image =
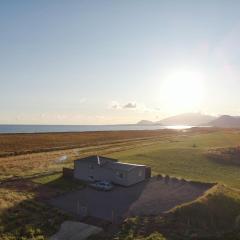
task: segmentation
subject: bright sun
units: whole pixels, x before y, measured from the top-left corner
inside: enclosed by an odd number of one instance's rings
[[[198,111],[201,104],[203,100],[204,94],[204,90],[203,77],[200,73],[192,71],[178,71],[173,74],[171,74],[167,77],[163,83],[162,88],[162,92],[161,96],[165,106],[171,111],[175,112],[190,111]]]

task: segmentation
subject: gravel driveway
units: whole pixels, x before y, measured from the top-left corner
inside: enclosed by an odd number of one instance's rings
[[[210,186],[204,184],[200,184],[182,181],[176,179],[172,179],[167,182],[163,179],[153,178],[149,180],[130,187],[124,187],[116,186],[111,192],[103,192],[88,187],[84,189],[66,194],[53,199],[49,202],[54,206],[60,208],[81,218],[85,216],[90,216],[112,221],[117,221],[128,216],[143,215],[156,215],[168,210],[180,204],[194,200],[205,192]]]

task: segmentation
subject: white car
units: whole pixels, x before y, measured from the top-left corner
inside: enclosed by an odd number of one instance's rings
[[[109,191],[113,189],[113,186],[111,182],[105,180],[103,181],[98,181],[90,184],[90,186],[96,189],[104,191]]]

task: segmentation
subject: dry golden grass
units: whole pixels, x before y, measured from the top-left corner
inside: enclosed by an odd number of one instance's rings
[[[8,208],[12,207],[20,202],[25,200],[28,199],[29,195],[25,193],[15,191],[4,188],[0,188],[0,212]]]
[[[27,134],[0,134],[0,157],[8,154],[16,155],[14,154],[22,154],[26,153],[48,151],[60,149],[66,149],[84,147],[91,146],[95,146],[105,144],[120,142],[124,142],[134,140],[146,138],[152,138],[176,133],[175,131],[169,130],[162,130],[158,131],[120,131],[98,132],[67,133],[49,133]]]
[[[71,219],[70,217],[55,209],[43,202],[41,202],[35,198],[37,195],[32,192],[25,192],[18,189],[14,190],[12,189],[10,190],[2,188],[0,190],[0,239],[4,240],[35,239],[43,240],[47,239],[58,230],[60,225],[64,220]]]

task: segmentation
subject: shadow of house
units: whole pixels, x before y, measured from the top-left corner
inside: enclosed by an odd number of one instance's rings
[[[50,200],[50,203],[56,207],[63,209],[63,210],[72,214],[79,219],[82,220],[86,217],[90,216],[93,217],[116,223],[122,221],[127,215],[129,209],[132,204],[137,201],[141,194],[144,189],[147,182],[144,182],[137,184],[133,187],[123,188],[125,187],[116,186],[114,190],[107,192],[99,191],[88,187],[84,189],[66,194]]]
[[[202,195],[205,191],[209,189],[212,185],[193,183],[175,179],[170,179],[166,182],[164,178],[160,180],[153,178],[146,181],[142,182],[129,187],[124,187],[116,186],[112,191],[104,192],[93,189],[89,187],[54,198],[50,200],[50,204],[72,214],[82,220],[88,216],[106,220],[115,223],[120,222],[127,217],[132,216],[155,215],[161,214],[180,204],[191,201]]]

